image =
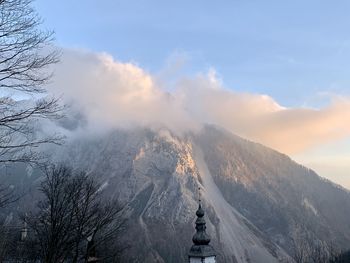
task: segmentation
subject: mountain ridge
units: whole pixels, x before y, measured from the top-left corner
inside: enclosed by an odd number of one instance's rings
[[[103,186],[103,193],[129,205],[127,235],[120,236],[122,241],[131,245],[129,250],[123,255],[122,262],[185,262],[194,230],[195,212],[197,208],[198,186],[203,190],[203,201],[206,214],[208,232],[212,238],[212,244],[218,253],[218,262],[293,262],[294,246],[298,239],[307,237],[309,242],[324,242],[345,250],[350,240],[350,228],[347,223],[350,219],[350,193],[321,178],[313,171],[298,164],[286,155],[213,126],[204,126],[200,132],[179,136],[166,129],[154,130],[141,128],[117,130],[103,136],[82,136],[69,140],[65,146],[51,150],[52,154],[57,162],[65,162],[76,169],[83,170],[94,176]],[[33,177],[33,185],[38,180]]]

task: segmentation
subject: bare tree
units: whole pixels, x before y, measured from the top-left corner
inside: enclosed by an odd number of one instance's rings
[[[39,257],[41,258],[43,262],[61,262],[62,259],[67,258],[71,248],[72,243],[70,235],[72,230],[71,221],[72,223],[72,205],[71,201],[73,197],[74,193],[69,190],[66,182],[71,181],[71,170],[65,167],[60,167],[58,168],[53,168],[46,173],[46,178],[39,189],[44,196],[43,200],[38,203],[38,213],[29,216],[26,220],[28,221],[29,225],[34,232],[34,238],[37,244]]]
[[[297,225],[293,234],[293,243],[294,255],[293,257],[296,263],[323,263],[338,262],[334,260],[336,260],[339,256],[341,254],[334,245],[333,243],[328,243],[324,241],[319,240],[314,236],[306,231],[305,232],[306,227],[302,225]]]
[[[28,223],[34,234],[34,238],[37,242],[39,257],[45,263],[61,262],[68,260],[71,262],[87,262],[88,258],[92,251],[98,251],[99,246],[104,243],[107,239],[116,239],[117,233],[122,229],[124,221],[121,216],[123,209],[116,201],[102,200],[100,185],[90,177],[83,173],[78,174],[64,166],[53,166],[46,171],[46,178],[42,183],[40,189],[44,197],[38,206],[38,212],[30,215],[27,219]]]
[[[297,225],[294,227],[295,231],[292,235],[293,239],[292,241],[293,243],[294,255],[294,259],[296,263],[305,263],[309,262],[311,251],[311,247],[309,242],[309,238],[307,234],[304,230],[303,226]]]
[[[15,194],[13,188],[12,188],[8,185],[4,184],[0,184],[0,208],[2,208],[8,205],[17,201],[21,197]]]
[[[330,259],[329,263],[346,263],[350,262],[350,250],[347,251],[339,252],[338,252],[332,255],[331,259]]]
[[[58,61],[58,51],[51,46],[53,33],[49,31],[44,31],[39,29],[40,25],[42,21],[35,11],[31,6],[33,0],[0,0],[0,163],[17,162],[36,163],[43,157],[35,150],[40,144],[51,143],[60,143],[60,137],[56,135],[47,136],[39,138],[35,134],[37,123],[40,119],[50,119],[59,117],[62,109],[59,105],[57,99],[45,97],[45,86],[51,78],[51,73],[49,67]]]

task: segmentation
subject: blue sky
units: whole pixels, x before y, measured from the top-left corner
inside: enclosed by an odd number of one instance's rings
[[[237,1],[190,1],[130,0],[126,1],[108,0],[93,0],[57,1],[37,0],[35,4],[38,11],[45,20],[44,26],[55,30],[57,43],[65,47],[77,47],[108,52],[119,60],[136,62],[142,67],[153,73],[161,71],[172,58],[177,57],[186,61],[180,70],[183,75],[215,68],[226,87],[241,91],[266,94],[272,96],[281,104],[290,107],[299,106],[320,107],[329,101],[325,93],[350,95],[350,21],[348,17],[350,1],[324,1],[320,0],[268,1],[255,1],[251,0]]]
[[[170,81],[174,78],[204,73],[214,69],[226,89],[252,94],[266,94],[282,106],[293,109],[297,115],[301,108],[321,109],[310,113],[314,117],[302,125],[306,131],[305,138],[313,138],[313,133],[321,138],[316,146],[292,156],[296,160],[316,170],[319,174],[335,181],[350,189],[350,179],[348,173],[350,169],[350,125],[347,121],[350,117],[349,109],[350,101],[350,1],[300,0],[281,1],[263,0],[200,1],[132,0],[123,1],[113,0],[63,0],[59,1],[35,0],[35,7],[44,20],[43,26],[55,31],[56,43],[59,47],[85,49],[95,52],[105,52],[111,55],[118,61],[135,63],[152,76],[172,73],[165,78]],[[330,104],[335,95],[346,98],[347,106],[334,104]],[[298,131],[299,127],[294,127],[290,123],[291,135]],[[275,127],[286,128],[284,121]]]

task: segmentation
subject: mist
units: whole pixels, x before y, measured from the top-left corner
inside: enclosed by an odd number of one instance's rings
[[[159,81],[156,74],[152,74],[134,63],[120,62],[107,53],[97,53],[84,50],[64,49],[61,61],[56,67],[53,80],[49,87],[50,93],[60,97],[65,104],[69,105],[69,110],[81,114],[85,120],[75,130],[83,130],[88,133],[102,132],[108,130],[122,127],[141,126],[156,128],[165,127],[178,134],[182,134],[190,131],[195,132],[200,130],[202,124],[208,123],[216,125],[243,137],[263,144],[288,154],[296,154],[321,144],[342,139],[350,135],[350,97],[333,97],[327,106],[319,109],[305,108],[286,108],[268,95],[237,92],[233,87],[225,87],[217,77],[214,70],[204,73],[199,73],[189,77],[179,77],[173,87],[167,87],[167,80]]]

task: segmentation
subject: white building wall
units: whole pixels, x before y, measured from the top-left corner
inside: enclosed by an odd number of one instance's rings
[[[208,257],[204,259],[198,258],[190,258],[190,263],[216,263],[216,260],[214,256],[212,257]]]
[[[202,263],[202,262],[201,258],[192,258],[191,256],[190,261],[190,263]]]
[[[215,257],[214,256],[212,257],[205,258],[204,263],[216,263]]]

